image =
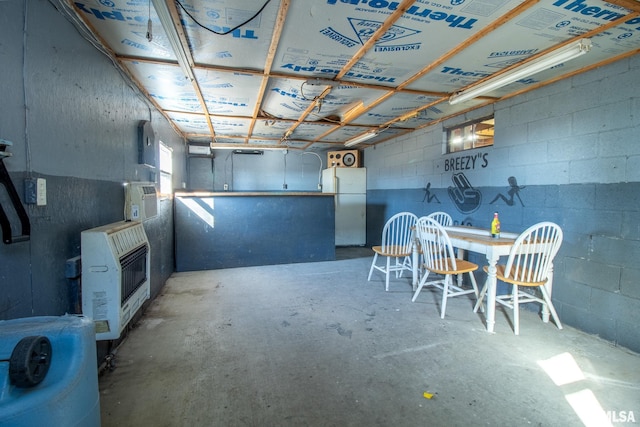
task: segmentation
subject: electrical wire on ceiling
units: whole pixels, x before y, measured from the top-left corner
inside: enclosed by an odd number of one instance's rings
[[[304,87],[307,82],[305,81],[301,83],[300,89],[300,93],[303,99],[307,101],[315,101],[317,98],[318,100],[318,95],[313,98],[307,98],[304,94]]]
[[[212,33],[219,35],[227,35],[233,32],[239,28],[247,24],[256,18],[264,9],[270,2],[272,0],[267,0],[257,12],[251,17],[243,22],[228,30],[224,32],[219,32],[211,29],[202,24],[190,13],[185,8],[180,1],[176,0],[176,2],[180,7],[185,14],[190,17],[193,22],[202,28]]]
[[[139,97],[150,110],[156,108],[150,102],[148,98],[143,94],[138,86],[132,81],[130,76],[125,71],[122,66],[102,44],[96,37],[91,30],[87,27],[85,22],[78,18],[72,6],[64,0],[49,0],[49,3],[64,17],[70,22],[83,38],[93,46],[97,50],[109,59],[118,73],[120,74],[124,82],[128,85],[135,95]]]
[[[316,96],[313,98],[307,98],[304,94],[303,88],[306,83],[307,82],[303,82],[301,85],[300,89],[300,93],[303,100],[312,102],[318,100],[317,104],[318,114],[322,111],[321,110],[323,104],[324,98],[320,98],[320,96]]]

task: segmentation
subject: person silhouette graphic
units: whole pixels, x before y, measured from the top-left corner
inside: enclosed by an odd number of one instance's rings
[[[510,186],[508,193],[508,198],[501,193],[497,194],[495,198],[489,203],[492,204],[498,200],[502,199],[508,206],[513,206],[515,202],[513,201],[516,196],[524,208],[524,205],[521,198],[519,194],[520,190],[524,189],[526,186],[519,186],[515,177],[512,176],[507,179]]]
[[[423,202],[425,202],[425,199],[429,204],[434,199],[438,202],[436,203],[441,203],[435,194],[432,195],[430,191],[431,183],[429,182],[425,188],[424,191],[425,191],[425,195],[423,199]]]

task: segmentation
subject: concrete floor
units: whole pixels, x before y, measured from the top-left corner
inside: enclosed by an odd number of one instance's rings
[[[116,353],[116,369],[100,376],[102,427],[117,426],[456,426],[484,425],[505,426],[533,426],[640,425],[640,356],[568,327],[559,331],[553,323],[543,323],[535,312],[521,312],[521,336],[514,336],[506,313],[498,309],[495,335],[485,332],[482,315],[472,312],[472,301],[465,296],[449,300],[446,319],[439,319],[439,293],[424,291],[412,304],[410,278],[392,279],[389,292],[384,291],[384,277],[378,273],[367,283],[371,250],[338,250],[338,261],[176,273]]]

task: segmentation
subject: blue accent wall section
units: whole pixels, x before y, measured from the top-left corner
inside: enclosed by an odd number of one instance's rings
[[[188,271],[302,262],[335,260],[335,216],[333,196],[260,195],[256,196],[223,195],[219,196],[176,196],[175,210],[176,271]]]
[[[64,273],[66,259],[80,255],[80,232],[84,229],[122,219],[123,189],[121,184],[67,177],[45,176],[38,176],[47,180],[47,206],[25,205],[31,224],[31,237],[29,241],[7,245],[0,245],[0,251],[3,261],[0,265],[0,275],[3,279],[3,296],[0,300],[0,316],[5,319],[28,316],[32,314],[45,315],[57,315],[72,312],[69,285]],[[21,195],[25,174],[17,173],[12,175],[12,181]]]
[[[381,231],[385,221],[395,213],[406,210],[421,216],[440,210],[450,213],[455,221],[488,228],[494,211],[499,211],[502,229],[511,232],[520,232],[529,226],[541,221],[554,221],[562,227],[564,234],[563,243],[554,263],[553,301],[562,322],[638,352],[640,347],[640,284],[638,262],[640,258],[640,205],[636,196],[640,194],[640,182],[615,184],[582,184],[525,186],[511,205],[509,197],[495,199],[498,194],[508,195],[508,187],[479,187],[484,202],[472,213],[462,213],[447,193],[447,189],[435,189],[430,191],[440,201],[422,202],[425,190],[415,189],[393,190],[368,190],[367,195],[367,245],[379,244]],[[486,261],[481,255],[469,254],[469,260],[485,266]],[[497,329],[506,328],[506,320],[497,316]],[[482,284],[484,273],[480,271],[475,275]],[[499,290],[506,290],[505,285],[500,285]]]

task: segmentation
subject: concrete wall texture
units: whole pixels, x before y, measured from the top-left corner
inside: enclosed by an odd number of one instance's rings
[[[69,282],[65,276],[65,261],[81,254],[80,235],[82,230],[122,220],[124,213],[124,181],[153,181],[157,179],[155,170],[138,163],[138,125],[141,120],[151,120],[157,140],[161,140],[174,150],[174,186],[178,187],[184,179],[184,144],[166,120],[156,112],[122,77],[108,58],[97,50],[46,0],[0,2],[0,94],[0,138],[13,142],[9,150],[14,155],[4,160],[14,185],[22,198],[24,178],[46,178],[47,202],[46,206],[26,205],[31,224],[31,238],[28,242],[0,245],[0,277],[2,288],[0,295],[0,319],[72,313]],[[173,200],[169,198],[160,203],[158,216],[143,223],[151,244],[151,292],[155,297],[173,270]]]
[[[495,139],[493,147],[443,155],[443,127],[457,124],[492,113],[492,108],[485,107],[449,121],[366,149],[364,155],[368,176],[368,244],[374,243],[384,220],[397,211],[410,210],[422,215],[438,210],[448,211],[459,222],[488,227],[493,211],[499,211],[503,230],[518,232],[539,221],[549,220],[558,223],[566,235],[555,264],[553,301],[563,322],[635,351],[640,351],[640,286],[638,262],[640,255],[640,145],[638,139],[640,126],[640,56],[629,58],[495,105]],[[482,198],[478,206],[460,206],[448,193],[455,186],[454,175],[462,173]]]

